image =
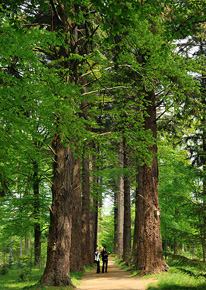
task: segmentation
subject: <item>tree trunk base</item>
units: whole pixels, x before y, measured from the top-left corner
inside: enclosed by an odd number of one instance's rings
[[[50,275],[43,275],[43,276],[40,281],[40,284],[47,286],[63,286],[63,287],[67,286],[71,286],[75,288],[76,288],[71,281],[70,277],[57,277],[56,273],[55,272],[53,276],[52,274]]]
[[[141,270],[141,273],[137,276],[141,277],[146,275],[159,274],[166,272],[167,272],[170,267],[167,265],[165,261],[164,260],[161,266],[156,266],[156,267],[154,266],[153,268],[149,268],[147,267],[142,269],[138,269],[136,270]]]

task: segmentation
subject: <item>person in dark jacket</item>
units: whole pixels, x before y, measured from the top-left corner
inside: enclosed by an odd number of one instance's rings
[[[105,269],[105,273],[107,273],[108,259],[108,254],[106,250],[106,247],[104,247],[102,253],[101,251],[102,259],[102,263],[103,261],[102,266],[102,273],[104,273],[104,269]]]

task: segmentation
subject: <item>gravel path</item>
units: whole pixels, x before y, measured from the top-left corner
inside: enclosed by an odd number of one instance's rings
[[[96,268],[93,268],[91,272],[86,272],[83,277],[81,281],[81,285],[77,286],[77,288],[75,289],[82,290],[135,290],[146,290],[148,285],[153,282],[158,281],[152,278],[144,279],[133,277],[129,277],[129,272],[122,270],[121,269],[119,265],[114,265],[114,261],[111,256],[109,258],[108,269],[108,273],[101,273],[97,274],[96,272]]]

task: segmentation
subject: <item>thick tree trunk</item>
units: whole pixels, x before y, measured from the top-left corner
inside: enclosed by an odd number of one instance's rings
[[[131,218],[130,199],[130,187],[129,174],[126,172],[126,174],[124,176],[124,221],[123,240],[123,259],[124,261],[128,261],[131,255]],[[126,145],[125,138],[123,138],[124,161],[124,166],[125,170],[127,170],[129,167],[129,162],[128,149]]]
[[[41,283],[48,286],[61,286],[72,285],[70,277],[70,258],[71,238],[72,216],[73,173],[74,161],[73,155],[68,144],[65,148],[58,135],[56,138],[56,153],[54,167],[54,177],[52,189],[52,207],[50,211],[50,224],[47,251],[47,261],[44,273],[41,279]]]
[[[138,174],[138,185],[139,183],[138,202],[137,218],[138,226],[138,245],[137,250],[138,252],[137,269],[140,269],[142,275],[146,274],[159,273],[168,269],[168,267],[164,260],[162,250],[162,241],[160,229],[160,212],[158,196],[158,167],[156,154],[157,152],[157,145],[155,144],[149,149],[153,156],[151,166],[145,165],[139,167]],[[153,136],[156,140],[156,120],[155,97],[154,93],[150,92],[148,95],[148,99],[151,103],[147,108],[148,117],[145,117],[145,130],[152,130]]]
[[[83,266],[81,248],[81,235],[82,229],[81,208],[81,165],[80,158],[79,158],[75,160],[73,175],[73,198],[72,219],[72,227],[71,240],[70,267],[71,271],[81,271],[83,270]]]
[[[88,156],[84,156],[82,162],[82,243],[81,241],[82,249],[82,256],[83,264],[86,265],[90,265],[89,249],[90,235],[89,225],[90,215],[90,192],[89,171],[89,158]]]

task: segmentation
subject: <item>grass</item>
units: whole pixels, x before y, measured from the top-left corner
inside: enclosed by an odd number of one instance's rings
[[[147,290],[195,290],[193,289],[200,290],[205,290],[206,288],[206,280],[203,276],[198,278],[184,273],[180,270],[178,268],[174,268],[172,267],[167,273],[159,275],[151,275],[149,276],[155,278],[159,279],[159,281],[151,284],[152,285],[148,286]]]
[[[200,261],[196,260],[189,259],[183,256],[174,255],[170,255],[166,262],[170,267],[168,272],[156,275],[148,275],[140,278],[142,279],[153,278],[159,281],[153,282],[148,286],[147,290],[202,290],[206,290],[206,264]],[[123,269],[127,271],[131,271],[130,277],[138,276],[140,273],[140,271],[134,269],[134,265],[128,266],[125,265],[125,262],[116,260],[115,262],[120,265]]]
[[[163,273],[159,275],[150,275],[149,277],[157,278],[159,281],[155,283],[150,284],[147,290],[202,290],[206,290],[206,267],[205,263],[195,260],[191,260],[186,258],[182,256],[172,256],[167,260],[167,264],[171,267],[167,273]]]
[[[38,285],[38,283],[40,279],[43,274],[44,269],[39,270],[38,268],[33,268],[29,271],[28,268],[18,270],[16,269],[7,269],[7,273],[3,274],[5,275],[0,274],[0,290],[32,290],[70,290],[74,289],[74,288],[70,286],[64,287],[53,287],[55,286],[46,287],[42,285]],[[80,282],[78,281],[82,278],[83,272],[73,272],[75,273],[71,273],[71,278],[72,282],[76,287]],[[89,269],[85,269],[85,271],[89,271]]]
[[[148,286],[147,290],[206,290],[206,267],[205,263],[195,260],[191,260],[181,256],[172,256],[167,260],[167,264],[171,267],[168,272],[157,275],[147,275],[142,278],[153,278],[158,280],[158,282],[153,283]],[[7,273],[3,275],[0,275],[0,290],[56,290],[69,290],[74,289],[71,287],[47,287],[37,284],[41,277],[43,273],[43,269],[41,270],[34,268],[30,271],[26,268],[19,270],[19,273],[17,269],[9,269]],[[76,272],[71,274],[71,279],[73,284],[77,286],[84,272]],[[139,271],[133,271],[131,276],[137,276],[139,273]],[[84,269],[88,272],[91,271],[91,266]],[[131,271],[131,268],[127,267],[125,270]],[[123,263],[118,263],[121,264],[123,267]]]

